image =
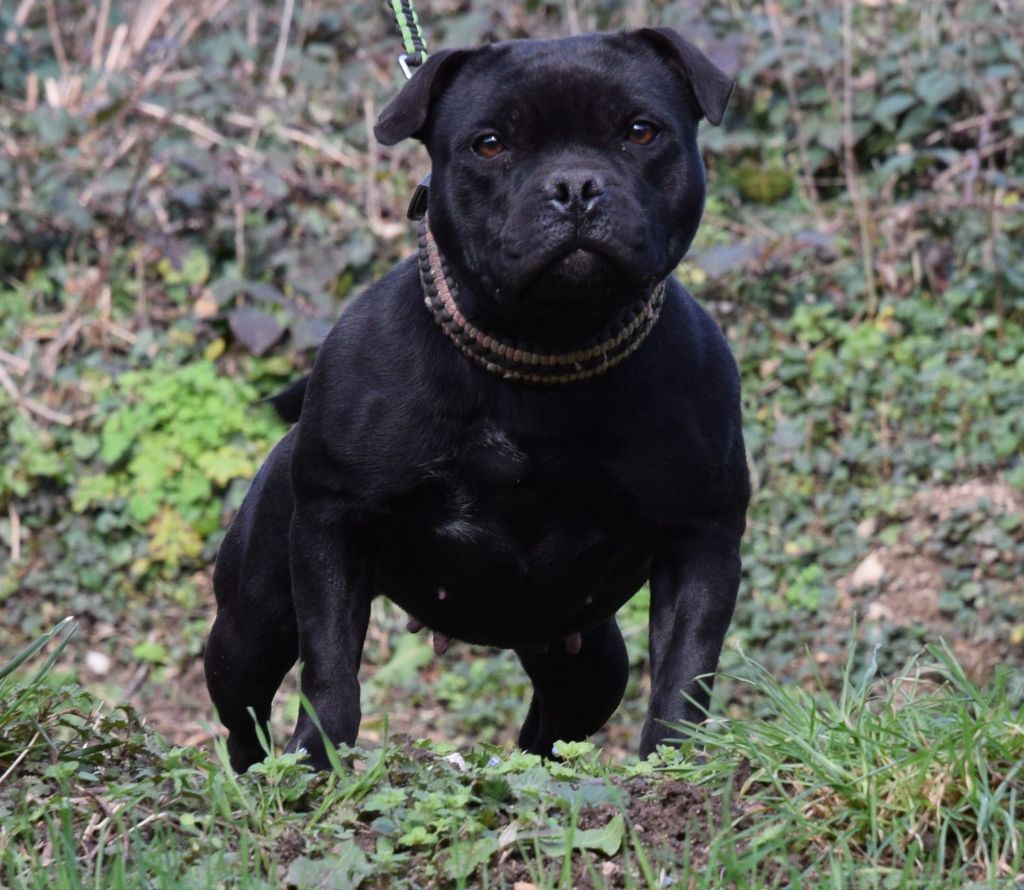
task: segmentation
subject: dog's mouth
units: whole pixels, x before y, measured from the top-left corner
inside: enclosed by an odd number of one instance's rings
[[[590,240],[579,239],[553,249],[536,259],[533,273],[528,276],[512,296],[515,303],[525,308],[540,304],[557,305],[593,304],[613,300],[616,294],[633,293],[640,282],[627,273],[622,264],[604,244]]]
[[[557,257],[548,267],[549,273],[568,281],[587,281],[595,279],[607,273],[610,264],[607,256],[600,251],[589,247],[573,246]]]

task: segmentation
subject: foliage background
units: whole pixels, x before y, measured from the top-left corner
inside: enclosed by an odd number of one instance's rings
[[[213,608],[208,576],[217,545],[256,465],[284,429],[258,401],[305,370],[347,298],[413,248],[403,207],[427,164],[420,146],[378,147],[369,126],[399,83],[394,26],[378,3],[22,0],[0,6],[0,653],[8,653],[72,613],[81,624],[58,667],[110,704],[129,702],[173,743],[206,745],[213,730],[198,661]],[[418,4],[431,47],[664,22],[681,28],[739,82],[725,126],[702,131],[711,195],[701,235],[677,274],[722,321],[743,373],[747,440],[758,488],[750,514],[741,602],[721,667],[734,673],[743,648],[784,682],[835,689],[855,638],[865,643],[854,655],[889,675],[927,643],[945,637],[971,677],[984,682],[999,665],[1020,683],[1024,655],[1024,8],[1010,0],[916,4],[894,0],[643,2],[490,3],[440,0]],[[426,642],[402,632],[404,617],[380,603],[366,653],[363,741],[377,743],[385,727],[453,741],[510,743],[524,707],[525,681],[511,655],[461,647],[438,662]],[[645,697],[645,592],[621,615],[636,670],[622,711],[598,740],[616,758],[633,749]],[[767,707],[746,684],[723,680],[715,711],[742,719]],[[277,723],[283,735],[299,704],[291,694]]]

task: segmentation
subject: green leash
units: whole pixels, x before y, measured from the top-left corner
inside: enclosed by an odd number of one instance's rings
[[[415,70],[426,60],[428,53],[412,0],[388,0],[388,4],[394,16],[401,35],[405,52],[399,56],[398,62],[406,78],[411,78]],[[431,175],[429,171],[415,190],[407,210],[407,217],[412,220],[421,220],[426,213]]]
[[[404,49],[404,53],[398,57],[399,64],[406,78],[411,78],[414,70],[426,60],[428,53],[412,0],[387,0],[401,34]]]
[[[415,70],[426,60],[428,53],[412,0],[388,0],[388,4],[394,16],[401,35],[405,52],[399,56],[398,62],[406,78],[411,78]],[[430,175],[429,171],[415,190],[407,210],[407,218],[420,221],[426,213]]]

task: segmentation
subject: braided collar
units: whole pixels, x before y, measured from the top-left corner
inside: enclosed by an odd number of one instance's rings
[[[579,348],[570,352],[549,351],[521,343],[506,341],[482,331],[465,318],[458,305],[458,290],[425,220],[420,225],[419,250],[419,268],[426,306],[439,327],[462,352],[480,366],[506,379],[541,385],[577,383],[598,377],[622,362],[640,347],[656,323],[663,305],[666,283],[661,281],[649,295],[636,301],[617,322],[595,335]]]

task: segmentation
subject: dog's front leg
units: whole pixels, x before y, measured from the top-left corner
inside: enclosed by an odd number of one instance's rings
[[[361,717],[358,673],[372,599],[371,548],[359,530],[332,519],[329,505],[301,503],[294,508],[290,536],[291,569],[295,610],[298,626],[302,692],[310,702],[330,744],[355,743]],[[288,745],[287,751],[306,750],[309,764],[318,769],[330,768],[321,734],[304,708]]]
[[[711,674],[715,669],[733,612],[740,578],[739,539],[743,530],[717,526],[700,529],[670,542],[656,555],[651,574],[650,636],[650,660],[652,676],[652,693],[640,743],[640,754],[645,757],[666,740],[680,737],[681,732],[665,724],[684,722],[699,723],[705,718],[710,696]]]

